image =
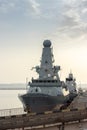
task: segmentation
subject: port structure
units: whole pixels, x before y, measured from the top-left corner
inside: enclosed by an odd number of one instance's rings
[[[5,116],[1,115],[3,116],[0,116],[0,130],[9,130],[22,128],[20,129],[25,130],[26,128],[30,128],[26,130],[32,129],[34,130],[34,127],[36,130],[37,126],[39,130],[39,126],[42,126],[44,129],[47,125],[51,126],[50,125],[54,126],[53,125],[55,126],[55,124],[58,128],[58,130],[64,130],[64,128],[65,124],[69,123],[78,122],[76,121],[81,122],[82,120],[86,120],[87,118],[87,108],[83,109],[67,109],[60,111],[49,111],[42,113],[27,113],[29,114],[25,113],[21,114],[11,115],[11,113],[8,114],[10,115]]]

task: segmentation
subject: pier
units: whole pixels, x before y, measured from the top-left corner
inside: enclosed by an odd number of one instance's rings
[[[48,129],[54,127],[55,129],[53,130],[65,130],[66,126],[68,126],[68,127],[73,124],[73,125],[76,124],[81,125],[82,123],[83,122],[87,124],[87,108],[79,110],[77,109],[68,109],[60,111],[50,111],[43,113],[36,114],[38,113],[32,113],[28,114],[23,112],[24,113],[20,113],[20,109],[16,109],[9,110],[7,116],[4,109],[3,111],[3,115],[2,113],[1,115],[2,111],[0,111],[0,130],[10,130],[15,129],[20,130],[18,129],[25,130],[29,130],[33,129],[32,130],[36,129],[40,130],[38,129],[50,130]],[[15,113],[16,111],[16,110],[18,111],[19,110],[19,113]],[[14,112],[14,113],[11,112],[15,111]]]

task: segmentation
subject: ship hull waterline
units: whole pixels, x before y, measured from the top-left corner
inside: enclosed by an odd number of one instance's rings
[[[24,109],[25,111],[30,112],[35,112],[39,113],[47,111],[56,110],[56,109],[60,110],[60,108],[66,104],[69,100],[69,95],[65,96],[64,95],[52,96],[44,94],[38,94],[40,93],[37,94],[33,93],[35,94],[26,93],[28,94],[20,95],[19,97],[22,103],[23,103]]]

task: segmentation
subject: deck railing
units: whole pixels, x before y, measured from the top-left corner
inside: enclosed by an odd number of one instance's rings
[[[25,114],[26,112],[25,113],[23,108],[14,108],[10,109],[2,109],[4,110],[0,109],[0,117],[4,116],[8,116],[17,115]]]

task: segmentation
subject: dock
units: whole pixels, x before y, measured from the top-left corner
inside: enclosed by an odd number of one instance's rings
[[[43,113],[38,113],[40,114],[35,113],[31,113],[29,114],[25,113],[21,114],[9,115],[12,113],[8,113],[10,114],[6,116],[0,116],[0,130],[9,130],[16,129],[14,130],[19,129],[26,130],[43,129],[47,129],[48,126],[48,128],[51,127],[56,127],[57,129],[58,130],[65,130],[64,127],[67,124],[68,125],[78,122],[78,123],[85,122],[87,121],[87,108],[79,110],[77,109],[68,109],[60,111],[50,111]]]

